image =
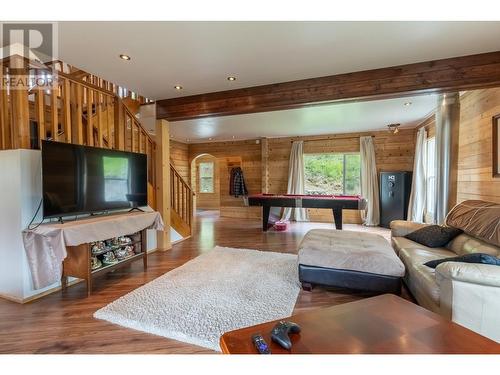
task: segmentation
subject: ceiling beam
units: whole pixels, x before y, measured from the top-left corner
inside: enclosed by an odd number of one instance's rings
[[[157,118],[172,121],[270,111],[288,109],[332,102],[387,98],[424,93],[438,93],[500,86],[500,51],[488,53],[444,59],[370,70],[287,82],[183,97],[157,101]]]

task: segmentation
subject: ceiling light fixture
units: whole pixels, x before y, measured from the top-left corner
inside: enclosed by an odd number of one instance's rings
[[[174,88],[174,89],[178,90],[182,90],[183,88],[183,87],[179,85],[175,85]]]
[[[120,54],[119,57],[124,60],[128,60],[127,61],[131,60],[131,57],[128,55],[124,54]]]
[[[404,106],[408,106],[412,105],[412,102],[406,102],[405,101]]]
[[[228,76],[227,79],[229,81],[235,81],[236,79],[236,77],[234,76]]]
[[[393,123],[395,124],[390,124],[386,126],[389,128],[389,132],[393,132],[391,133],[396,134],[399,132],[399,127],[402,125],[398,123]]]
[[[211,138],[207,138],[210,140],[214,139],[210,137]]]

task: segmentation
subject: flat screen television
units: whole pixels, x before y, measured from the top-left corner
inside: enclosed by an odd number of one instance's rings
[[[130,208],[135,208],[147,205],[147,156],[143,154],[49,141],[42,141],[42,178],[43,200],[43,214],[44,218],[58,217]]]

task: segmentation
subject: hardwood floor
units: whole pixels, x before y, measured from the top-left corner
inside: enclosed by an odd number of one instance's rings
[[[80,283],[69,288],[65,294],[58,292],[24,305],[0,299],[0,353],[201,353],[213,353],[212,351],[192,345],[124,328],[94,319],[92,315],[95,311],[123,295],[196,257],[200,254],[211,250],[215,245],[294,253],[301,238],[311,227],[322,227],[333,228],[333,224],[309,223],[296,223],[286,232],[262,232],[260,220],[242,220],[219,218],[217,212],[201,212],[196,219],[196,232],[190,239],[177,244],[169,251],[152,253],[148,258],[148,271],[142,272],[142,261],[95,279],[93,294],[87,298],[84,283]],[[300,291],[294,314],[312,309],[344,303],[370,296],[366,293],[328,290],[317,288],[310,292]],[[373,231],[388,236],[388,231],[381,228],[365,228],[355,225],[344,225],[345,230],[362,230]],[[405,293],[405,298],[411,298]]]

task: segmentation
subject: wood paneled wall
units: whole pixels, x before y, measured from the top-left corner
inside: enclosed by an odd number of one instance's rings
[[[222,216],[253,218],[260,217],[260,208],[252,207],[244,207],[242,198],[234,198],[229,195],[229,173],[228,160],[235,157],[241,157],[241,163],[248,189],[250,194],[262,192],[263,171],[267,170],[268,193],[286,193],[288,177],[288,163],[292,140],[305,140],[304,149],[306,153],[347,152],[359,152],[359,137],[369,135],[374,137],[378,171],[387,171],[412,170],[415,140],[415,129],[403,129],[397,135],[385,131],[288,138],[277,138],[267,139],[267,147],[261,147],[262,140],[257,144],[255,140],[243,141],[203,143],[189,145],[189,160],[193,160],[197,156],[206,153],[218,158],[221,184],[221,199],[220,203]],[[330,210],[310,210],[311,220],[332,222],[333,218]],[[358,211],[345,211],[344,222],[349,223],[359,223],[361,220]],[[263,168],[262,160],[267,160],[267,168]],[[261,158],[264,151],[265,158]]]
[[[220,210],[221,216],[225,216],[239,218],[260,218],[260,208],[256,207],[245,207],[242,197],[236,198],[229,195],[230,168],[229,163],[236,158],[241,159],[241,167],[243,171],[249,194],[259,193],[261,190],[261,145],[254,140],[248,140],[246,141],[236,141],[193,144],[189,144],[189,160],[191,161],[196,157],[205,153],[213,156],[217,158],[219,166],[220,184]]]
[[[492,117],[500,113],[500,88],[476,90],[465,93],[461,98],[458,169],[457,196],[457,203],[469,199],[478,199],[500,203],[500,178],[492,178]]]
[[[287,189],[288,173],[288,162],[293,140],[304,140],[304,153],[329,153],[360,152],[360,146],[359,137],[364,136],[370,136],[374,137],[377,167],[378,171],[411,171],[413,167],[413,162],[415,139],[415,129],[403,129],[397,135],[385,131],[343,134],[321,136],[283,138],[268,139],[269,181],[269,193],[285,193]],[[309,209],[310,220],[333,222],[331,210],[314,209]],[[359,211],[350,210],[344,210],[344,223],[361,223]]]
[[[212,156],[208,155],[204,155],[199,157],[195,159],[193,168],[191,168],[191,185],[194,190],[196,194],[195,200],[196,204],[195,207],[199,209],[220,209],[220,171],[218,167],[218,159]],[[214,193],[200,193],[199,186],[200,188],[199,173],[199,164],[202,162],[214,162]]]
[[[174,167],[179,173],[186,182],[190,183],[190,172],[189,157],[188,144],[187,144],[172,140],[170,140],[170,160]]]
[[[171,151],[174,164],[184,175],[188,175],[189,162],[199,155],[206,152],[218,158],[221,184],[221,216],[256,218],[260,216],[260,209],[244,207],[242,199],[229,196],[229,169],[227,165],[228,158],[241,157],[243,169],[250,194],[263,191],[262,183],[267,180],[267,189],[269,193],[285,193],[287,187],[289,154],[292,140],[305,140],[305,153],[338,152],[359,152],[359,137],[369,135],[374,137],[378,171],[412,170],[413,163],[416,129],[403,129],[395,135],[385,131],[318,136],[267,139],[267,147],[263,147],[254,140],[244,141],[204,143],[187,145],[177,142],[172,142]],[[500,88],[468,91],[461,96],[457,198],[457,202],[469,199],[481,199],[500,203],[500,178],[492,178],[492,117],[500,112]],[[310,210],[311,220],[332,221],[331,213],[326,210]],[[435,136],[435,116],[431,115],[419,125],[427,128],[429,137]],[[345,222],[359,222],[359,216],[356,211],[345,213]],[[262,160],[267,160],[267,168],[263,168]],[[267,172],[263,180],[263,170]]]

